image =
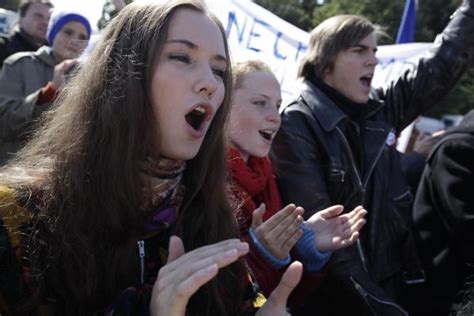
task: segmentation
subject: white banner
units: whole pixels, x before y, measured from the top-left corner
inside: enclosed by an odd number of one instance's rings
[[[376,68],[372,84],[375,87],[385,86],[387,83],[396,79],[402,74],[402,72],[417,65],[419,59],[432,47],[433,43],[407,43],[409,44],[383,45],[378,46],[377,57],[379,62]]]
[[[250,1],[242,0],[207,0],[208,5],[223,23],[231,49],[233,61],[239,61],[249,59],[260,59],[270,65],[281,84],[284,98],[289,98],[297,89],[296,75],[299,62],[306,52],[309,34],[273,14],[269,11]]]

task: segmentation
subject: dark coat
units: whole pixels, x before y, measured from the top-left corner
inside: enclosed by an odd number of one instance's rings
[[[460,126],[452,129],[443,137],[428,157],[427,162],[416,198],[414,208],[414,220],[419,236],[421,254],[427,270],[427,286],[429,290],[425,304],[430,308],[429,314],[448,314],[450,306],[470,275],[474,275],[474,109],[465,116]]]
[[[399,155],[395,147],[395,136],[421,113],[433,105],[452,88],[464,72],[474,53],[474,9],[467,0],[437,40],[428,55],[420,60],[417,66],[407,70],[386,88],[374,91],[367,105],[362,143],[363,147],[364,175],[360,171],[356,162],[355,155],[348,142],[349,133],[358,132],[352,121],[325,94],[309,81],[303,82],[302,89],[297,99],[282,110],[282,126],[274,141],[272,154],[284,203],[295,203],[304,207],[306,217],[332,204],[344,204],[346,212],[358,205],[362,205],[368,210],[367,221],[358,243],[335,253],[329,265],[327,282],[321,286],[318,315],[360,315],[369,314],[400,315],[405,313],[395,301],[403,301],[403,296],[407,294],[407,284],[415,282],[423,277],[411,234],[411,210],[412,196],[405,182],[400,166]]]
[[[10,36],[4,37],[0,37],[0,68],[1,68],[5,59],[10,56],[18,52],[35,51],[40,48],[43,44],[36,43],[31,36],[19,28],[17,28]]]

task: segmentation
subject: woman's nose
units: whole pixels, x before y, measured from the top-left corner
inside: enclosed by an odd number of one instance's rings
[[[196,82],[195,87],[194,89],[196,93],[201,94],[209,98],[213,95],[217,88],[218,83],[214,73],[210,67],[209,69],[205,69],[201,72],[200,76]]]

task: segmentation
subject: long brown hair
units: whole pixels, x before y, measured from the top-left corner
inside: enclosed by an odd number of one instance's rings
[[[139,163],[147,158],[160,156],[154,143],[157,129],[149,99],[151,78],[174,14],[180,8],[188,8],[210,16],[221,30],[227,56],[229,55],[225,32],[218,20],[207,12],[199,1],[170,1],[163,5],[151,4],[130,4],[113,19],[87,61],[63,91],[54,108],[45,115],[41,127],[15,160],[0,173],[3,183],[15,189],[21,199],[36,191],[42,192],[36,231],[31,237],[31,263],[39,281],[40,293],[63,302],[77,314],[79,310],[86,313],[110,303],[119,292],[134,282],[136,274],[136,243],[143,221],[143,215],[140,211],[143,184],[139,176]],[[183,204],[178,211],[177,230],[188,250],[236,236],[235,225],[224,189],[226,171],[223,128],[228,114],[232,77],[229,65],[224,78],[226,91],[223,103],[217,112],[196,157],[188,162],[183,178],[186,189]],[[192,298],[191,305],[198,305],[202,314],[225,315],[236,311],[241,293],[240,285],[244,276],[244,266],[239,262],[220,272],[217,278],[204,287]],[[218,295],[224,290],[235,304],[231,306]]]

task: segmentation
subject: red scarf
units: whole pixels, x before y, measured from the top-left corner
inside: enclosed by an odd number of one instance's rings
[[[242,158],[239,152],[234,149],[229,149],[228,154],[228,167],[234,183],[232,190],[241,203],[240,209],[242,213],[238,216],[241,229],[246,231],[251,225],[253,212],[261,203],[265,203],[266,207],[266,211],[263,216],[264,221],[281,209],[281,201],[279,192],[271,164],[268,158],[259,158],[250,156],[247,164]]]

